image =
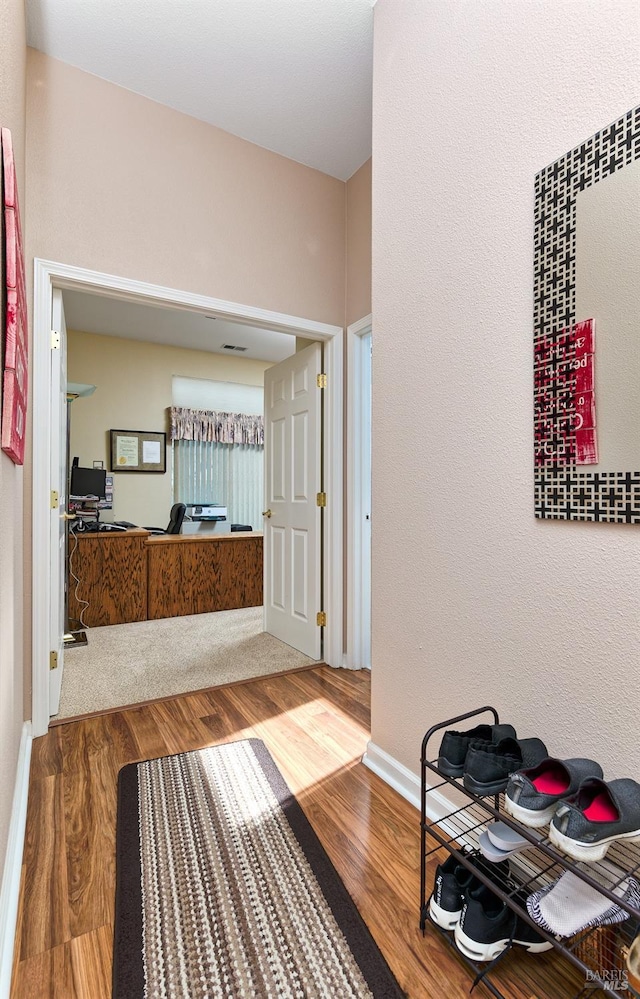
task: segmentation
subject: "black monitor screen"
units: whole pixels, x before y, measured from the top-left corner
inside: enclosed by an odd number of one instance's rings
[[[70,497],[81,497],[96,496],[100,499],[106,499],[106,472],[104,469],[90,468],[84,468],[76,465],[71,468],[70,493]]]

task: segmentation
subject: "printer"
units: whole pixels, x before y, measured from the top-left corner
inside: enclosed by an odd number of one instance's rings
[[[186,504],[186,510],[185,517],[192,521],[201,522],[209,522],[226,521],[227,517],[227,508],[223,505],[211,503],[204,503],[200,504]]]

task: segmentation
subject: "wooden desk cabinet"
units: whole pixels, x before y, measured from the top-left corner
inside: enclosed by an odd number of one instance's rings
[[[147,540],[148,574],[148,619],[154,619],[261,605],[263,601],[263,538],[261,533],[231,533],[231,534],[152,536]]]
[[[88,602],[86,607],[76,599],[76,583],[69,572],[68,581],[68,608],[70,621],[75,629],[81,613],[85,627],[93,627],[147,620],[147,562],[146,543],[149,533],[141,529],[120,532],[72,534],[69,539],[69,555],[70,567],[79,580],[78,597]]]

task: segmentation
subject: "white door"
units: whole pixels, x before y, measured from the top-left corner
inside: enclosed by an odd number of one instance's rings
[[[62,296],[60,289],[53,289],[50,411],[51,451],[50,480],[52,493],[51,514],[50,615],[50,633],[51,667],[49,675],[49,714],[58,714],[64,661],[66,547],[65,542],[66,532],[65,528],[67,465],[66,332]]]
[[[362,631],[362,666],[371,669],[371,482],[371,419],[372,335],[370,331],[362,337],[362,435],[360,445],[362,449],[362,508],[360,512],[362,523],[361,613]]]
[[[322,390],[317,384],[322,362],[321,345],[315,343],[265,371],[265,514],[263,518],[264,534],[264,599],[265,631],[316,660],[321,658],[321,629],[317,623],[317,614],[322,610],[321,569],[321,508],[317,503],[317,495],[322,489],[321,468]]]
[[[347,577],[348,626],[347,633],[347,663],[351,669],[371,668],[371,396],[371,316],[348,328],[348,374],[347,397],[348,407],[347,422],[349,437],[347,460],[347,516],[348,520]]]

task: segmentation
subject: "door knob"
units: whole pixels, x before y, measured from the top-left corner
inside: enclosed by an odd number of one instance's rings
[[[271,509],[269,509],[267,510],[262,512],[262,516],[268,518],[272,517],[272,513]]]
[[[75,513],[69,513],[65,511],[61,515],[61,519],[66,520],[72,520],[77,519],[77,514]]]

